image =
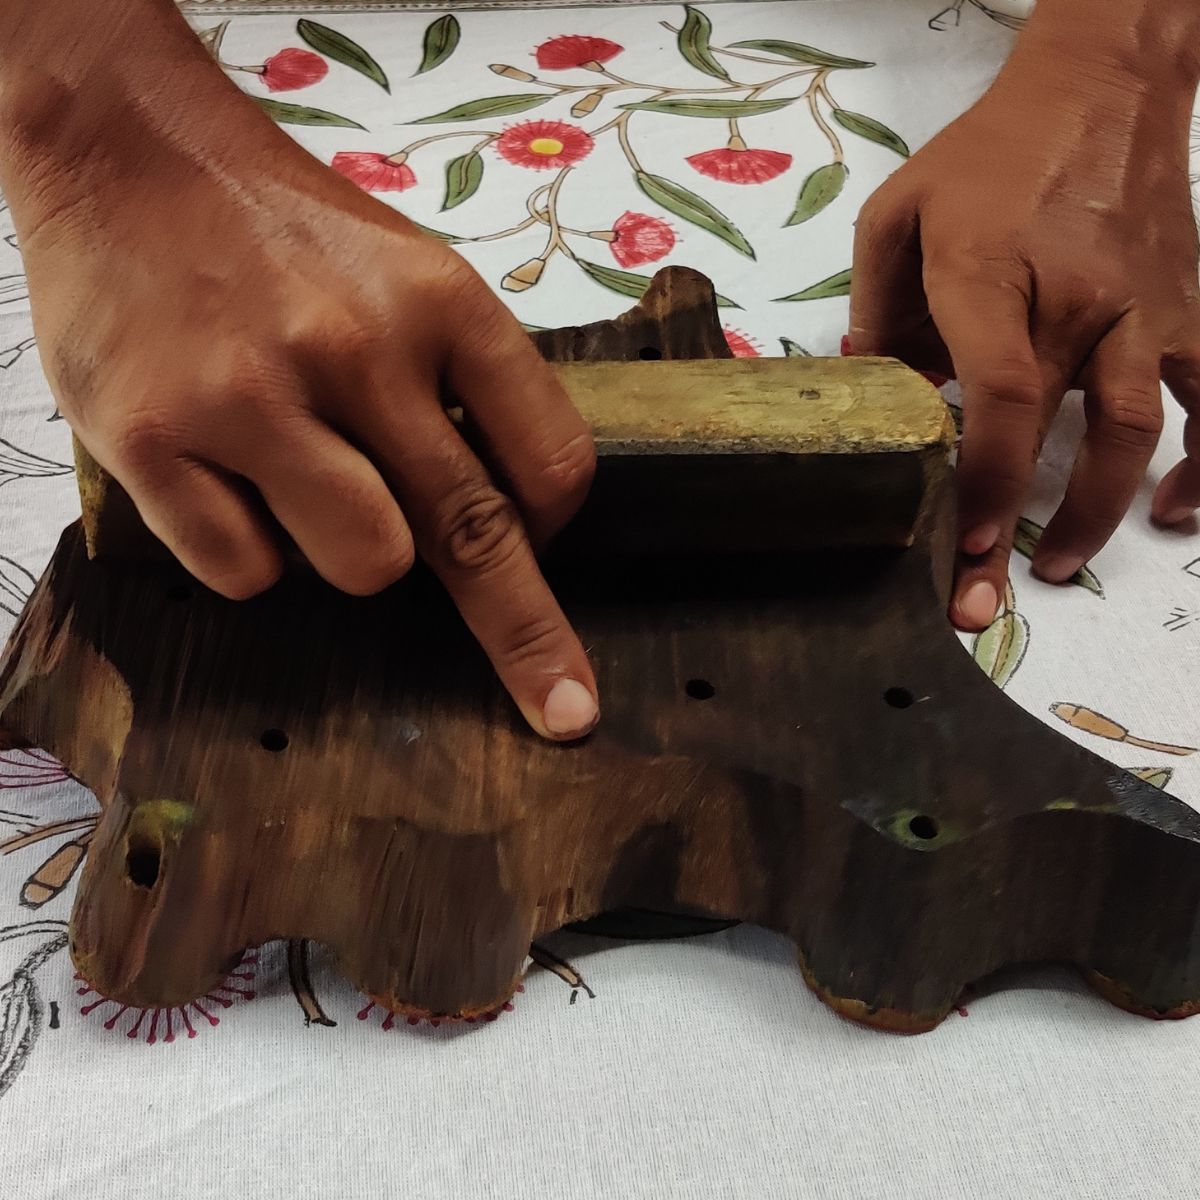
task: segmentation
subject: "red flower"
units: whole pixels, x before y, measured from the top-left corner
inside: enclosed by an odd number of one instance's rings
[[[262,72],[263,81],[271,92],[299,89],[316,83],[325,77],[328,72],[328,65],[322,57],[310,51],[297,48],[285,48],[266,60]]]
[[[786,171],[792,163],[792,155],[783,152],[763,149],[738,149],[726,147],[696,154],[687,158],[687,162],[699,173],[722,182],[741,184],[758,184],[777,177]]]
[[[76,972],[75,978],[81,985],[75,990],[80,997],[97,997],[80,1006],[81,1015],[88,1017],[100,1009],[105,1029],[111,1031],[118,1029],[129,1039],[141,1039],[150,1045],[158,1043],[171,1044],[180,1036],[195,1038],[202,1021],[212,1028],[220,1025],[220,1017],[214,1009],[229,1009],[236,1003],[255,999],[254,981],[257,973],[258,951],[250,951],[243,956],[240,962],[221,984],[203,997],[182,1006],[148,1009],[119,1004],[95,991],[83,976]],[[110,1013],[109,1005],[117,1010]]]
[[[676,242],[675,232],[665,220],[643,213],[626,212],[614,222],[612,227],[615,238],[610,244],[611,253],[620,266],[627,268],[658,261],[670,253]]]
[[[728,346],[736,358],[754,358],[761,357],[761,349],[749,336],[737,330],[727,327],[723,327],[723,333]]]
[[[507,129],[495,143],[495,147],[502,157],[513,164],[541,170],[577,164],[590,153],[594,143],[590,135],[581,128],[561,121],[534,120],[520,123]]]
[[[538,66],[543,69],[560,70],[589,66],[597,66],[610,60],[623,51],[624,47],[607,39],[580,35],[568,35],[553,38],[537,47],[535,53]]]
[[[416,185],[417,179],[413,171],[402,158],[370,152],[339,152],[334,155],[331,167],[367,191],[404,191]]]

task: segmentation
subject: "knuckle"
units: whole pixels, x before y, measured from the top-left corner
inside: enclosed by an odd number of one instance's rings
[[[476,313],[485,308],[488,301],[495,305],[499,303],[472,267],[456,253],[448,252],[438,258],[435,264],[415,281],[415,298],[420,304],[449,313],[462,320],[468,320]]]
[[[278,563],[257,565],[234,564],[209,569],[201,573],[201,581],[214,591],[228,599],[238,601],[250,599],[265,592],[277,583],[282,573],[282,566]]]
[[[330,361],[345,362],[356,360],[376,348],[378,344],[377,322],[364,312],[356,320],[347,312],[334,312],[322,311],[317,318],[307,321],[288,334],[286,345],[290,356],[302,362],[312,364]]]
[[[554,495],[565,497],[582,496],[591,484],[596,469],[596,452],[591,433],[585,429],[578,433],[549,454],[542,469],[543,476]]]
[[[117,460],[135,472],[147,472],[157,468],[166,460],[175,457],[179,447],[179,432],[176,422],[162,411],[142,410],[131,414],[122,425],[110,434]]]
[[[365,556],[352,569],[335,583],[344,591],[355,596],[374,595],[384,590],[406,575],[414,566],[414,552],[410,544],[388,546],[371,555]]]
[[[507,666],[516,666],[555,657],[562,641],[562,623],[552,615],[546,614],[527,618],[505,630],[499,654]]]
[[[859,251],[872,252],[886,247],[894,238],[897,225],[896,207],[897,201],[893,193],[894,189],[885,183],[864,203],[854,224],[854,236]]]
[[[514,507],[506,497],[488,485],[473,484],[451,493],[442,504],[442,510],[436,524],[439,533],[438,542],[449,566],[476,572],[489,572],[503,566],[518,549],[523,535]]]
[[[1136,450],[1151,450],[1156,446],[1164,426],[1164,420],[1159,396],[1143,388],[1136,387],[1123,390],[1103,402],[1101,408],[1106,434],[1109,438]]]
[[[1042,391],[1040,378],[1035,365],[1018,358],[1000,358],[990,364],[977,383],[978,391],[989,398],[1025,410],[1040,410],[1042,402]]]

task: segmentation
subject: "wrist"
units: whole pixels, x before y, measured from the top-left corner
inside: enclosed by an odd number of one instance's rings
[[[1015,74],[1055,79],[1062,90],[1076,90],[1102,97],[1134,97],[1152,94],[1159,103],[1185,103],[1191,108],[1200,78],[1200,5],[1194,0],[1039,0],[1008,64]]]
[[[19,232],[57,210],[88,198],[112,184],[129,189],[163,181],[190,168],[215,167],[226,148],[235,145],[244,153],[279,136],[272,122],[228,80],[187,26],[170,0],[115,0],[58,0],[44,9],[39,3],[0,13],[0,40],[21,50],[0,52],[0,185],[11,205]]]

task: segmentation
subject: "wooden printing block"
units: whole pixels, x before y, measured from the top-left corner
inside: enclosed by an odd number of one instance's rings
[[[805,980],[836,1011],[874,1025],[917,1032],[937,1025],[968,983],[1011,963],[1048,960],[1077,964],[1108,999],[1145,1015],[1186,1016],[1200,1004],[1200,814],[1045,727],[997,690],[964,651],[944,616],[952,570],[953,515],[947,413],[933,388],[892,362],[797,359],[768,363],[654,363],[566,370],[567,386],[596,427],[602,462],[590,502],[545,569],[592,656],[604,717],[590,738],[566,747],[528,732],[438,585],[419,571],[376,598],[350,599],[298,568],[260,599],[231,604],[199,586],[122,515],[119,489],[85,459],[81,471],[92,559],[79,523],[67,529],[0,663],[0,720],[10,743],[45,747],[96,793],[104,809],[74,907],[71,947],[79,971],[103,994],[136,1006],[174,1006],[205,993],[245,948],[275,938],[311,938],[331,946],[352,982],[385,1007],[412,1016],[468,1017],[497,1008],[515,990],[532,938],[599,913],[644,909],[740,918],[784,933],[796,943]],[[708,281],[679,268],[660,274],[638,306],[616,321],[536,335],[552,360],[728,359]]]

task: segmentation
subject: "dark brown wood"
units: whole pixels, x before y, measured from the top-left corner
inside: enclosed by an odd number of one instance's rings
[[[526,730],[439,588],[419,572],[379,597],[353,600],[300,573],[257,600],[233,605],[198,587],[174,564],[89,561],[78,525],[67,530],[0,663],[0,724],[16,739],[46,747],[98,793],[104,808],[75,905],[71,950],[81,973],[102,993],[140,1006],[178,1004],[205,992],[245,947],[279,937],[325,941],[356,985],[388,1008],[411,1015],[471,1016],[497,1007],[513,992],[534,936],[616,907],[679,911],[750,920],[793,938],[809,985],[840,1013],[883,1027],[928,1030],[949,1013],[964,985],[1014,961],[1051,960],[1079,964],[1108,998],[1147,1015],[1184,1016],[1200,1005],[1200,814],[1051,731],[996,689],[965,653],[944,617],[952,563],[952,480],[944,458],[928,464],[913,547],[862,547],[724,557],[551,559],[546,570],[593,656],[605,709],[600,727],[580,745],[548,745]],[[664,356],[712,353],[720,338],[709,290],[694,275],[661,275],[634,318],[540,338],[544,352],[632,358],[656,329]]]

